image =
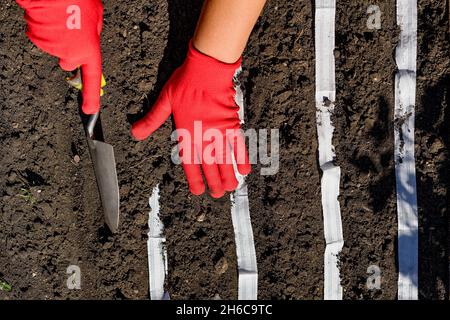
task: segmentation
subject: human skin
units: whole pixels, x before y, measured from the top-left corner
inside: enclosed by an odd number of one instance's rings
[[[145,139],[161,126],[172,113],[176,128],[188,132],[186,139],[182,137],[183,167],[191,192],[196,195],[204,194],[206,188],[202,173],[208,185],[209,192],[214,199],[223,196],[226,191],[234,191],[238,185],[232,163],[232,152],[234,152],[238,171],[245,176],[252,170],[245,149],[245,139],[233,137],[227,134],[227,129],[235,133],[237,137],[241,136],[239,118],[235,101],[235,94],[232,78],[240,64],[240,58],[256,21],[265,3],[265,0],[206,0],[198,24],[193,40],[190,45],[186,60],[181,67],[176,70],[164,87],[155,104],[143,119],[133,124],[131,135],[138,140]],[[195,134],[198,123],[202,124],[200,142],[190,140],[191,134]],[[206,132],[213,130],[218,131],[217,140],[206,136]],[[215,154],[210,158],[208,153],[212,148]],[[225,148],[229,143],[233,148]],[[195,163],[198,158],[201,163]]]
[[[206,0],[204,4],[193,40],[193,44],[196,49],[204,54],[226,63],[234,63],[240,58],[245,48],[252,30],[267,0]]]

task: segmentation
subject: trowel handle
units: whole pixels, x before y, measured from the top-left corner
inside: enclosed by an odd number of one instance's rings
[[[97,113],[90,116],[87,123],[86,127],[87,133],[90,138],[93,138],[94,134],[94,129],[99,117],[100,113],[101,112],[97,112]]]

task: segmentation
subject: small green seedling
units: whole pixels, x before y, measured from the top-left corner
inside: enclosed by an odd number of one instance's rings
[[[12,290],[12,286],[8,283],[2,279],[0,279],[0,291],[10,292]]]
[[[25,189],[26,188],[21,188],[21,192],[22,194],[18,195],[21,197],[27,202],[32,205],[34,205],[35,204],[37,200],[32,193],[31,190]]]

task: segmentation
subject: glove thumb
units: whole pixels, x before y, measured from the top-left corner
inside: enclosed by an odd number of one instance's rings
[[[168,97],[167,90],[163,89],[155,104],[150,111],[145,117],[137,122],[132,126],[131,133],[134,139],[139,140],[144,140],[156,130],[165,122],[172,112],[171,107],[170,101]]]
[[[78,68],[79,66],[78,64],[71,61],[67,59],[60,58],[59,61],[59,66],[65,71],[72,71]]]

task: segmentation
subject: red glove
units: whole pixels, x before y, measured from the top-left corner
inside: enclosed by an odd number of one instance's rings
[[[205,55],[196,50],[191,42],[185,63],[176,70],[163,89],[156,103],[148,114],[144,118],[133,125],[131,133],[136,140],[143,140],[160,127],[172,113],[179,138],[180,156],[191,192],[196,195],[200,195],[206,190],[201,173],[200,163],[212,197],[218,198],[224,195],[225,191],[232,191],[236,189],[238,184],[234,171],[231,153],[233,152],[239,172],[244,175],[248,174],[251,170],[243,136],[240,129],[239,109],[235,101],[235,90],[233,84],[233,77],[242,60],[232,64],[227,64]]]
[[[103,11],[101,0],[16,0],[25,11],[25,17],[28,27],[26,34],[35,45],[51,55],[58,57],[61,68],[67,71],[72,71],[81,65],[83,86],[83,100],[82,111],[87,114],[93,114],[99,111],[100,105],[101,78],[102,72],[100,42],[100,34],[102,29]]]

